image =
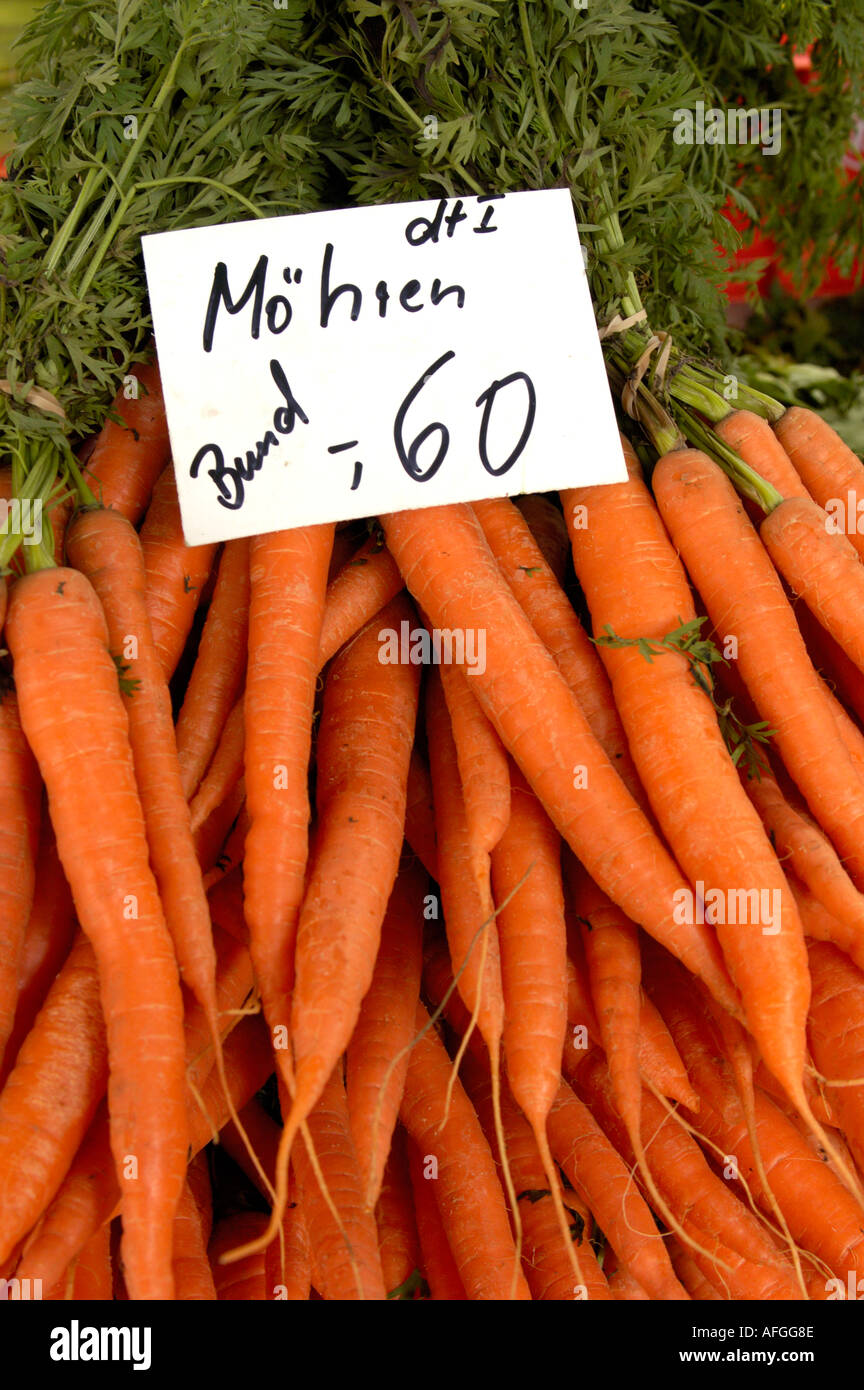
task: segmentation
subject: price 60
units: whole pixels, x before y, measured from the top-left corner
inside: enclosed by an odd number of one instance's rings
[[[531,434],[536,412],[536,392],[532,381],[525,372],[518,371],[491,383],[475,402],[475,406],[482,409],[478,435],[478,453],[483,467],[492,476],[497,477],[506,473],[515,463],[523,451]],[[394,442],[401,465],[409,476],[419,482],[429,481],[435,475],[443,462],[449,448],[450,432],[443,422],[432,422],[420,431],[407,446],[404,437],[405,416],[429,378],[456,355],[451,349],[437,359],[407,393],[396,415],[394,425]],[[519,438],[503,462],[494,467],[488,456],[487,439],[495,405],[501,391],[520,382],[524,385],[527,395],[525,418]],[[423,469],[418,462],[419,451],[428,438],[436,433],[439,437],[438,448],[432,461]]]

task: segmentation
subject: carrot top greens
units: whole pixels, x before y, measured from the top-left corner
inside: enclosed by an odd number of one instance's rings
[[[92,0],[48,0],[22,35],[15,57],[20,80],[0,118],[15,135],[8,179],[0,190],[0,455],[30,461],[44,438],[63,444],[96,428],[130,365],[148,346],[151,328],[139,239],[143,233],[345,204],[560,186],[571,189],[599,320],[646,309],[648,320],[694,350],[723,353],[728,345],[717,244],[730,248],[738,236],[721,213],[728,200],[782,239],[793,257],[812,244],[812,275],[830,250],[851,256],[863,241],[864,199],[843,195],[841,160],[864,80],[864,0],[752,0],[589,1],[583,9],[571,0],[345,0]],[[701,104],[708,109],[760,108],[783,117],[773,152],[751,143],[678,143],[676,127]],[[803,87],[795,74],[791,48],[813,42],[819,80]],[[644,323],[631,341],[646,340]]]

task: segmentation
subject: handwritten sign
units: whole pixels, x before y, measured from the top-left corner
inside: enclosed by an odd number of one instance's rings
[[[185,537],[190,544],[459,501],[623,480],[626,475],[570,198],[564,189],[305,214],[145,236],[143,247]]]

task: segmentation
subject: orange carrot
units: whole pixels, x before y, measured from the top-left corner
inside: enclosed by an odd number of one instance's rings
[[[29,1032],[51,984],[69,953],[75,930],[74,910],[70,891],[57,854],[53,830],[47,816],[43,816],[35,869],[35,888],[32,908],[25,932],[19,968],[17,1000],[14,1023],[0,1068],[0,1090],[14,1064],[22,1043]]]
[[[467,1295],[452,1253],[436,1199],[432,1167],[415,1143],[408,1137],[406,1141],[414,1206],[423,1264],[423,1270],[432,1301],[466,1301]]]
[[[249,583],[249,543],[245,538],[226,542],[220,561],[212,600],[206,618],[195,664],[192,671],[176,726],[177,748],[184,794],[190,800],[209,765],[224,725],[240,693],[245,673],[248,637]]]
[[[267,1297],[283,1301],[307,1301],[310,1293],[310,1258],[309,1237],[295,1177],[292,1171],[287,1205],[280,1238],[267,1247],[265,1265]],[[253,1098],[241,1113],[241,1121],[248,1139],[270,1183],[269,1188],[262,1183],[261,1174],[251,1162],[247,1145],[233,1124],[227,1124],[220,1134],[220,1143],[268,1201],[272,1200],[272,1185],[275,1175],[280,1129],[263,1108],[259,1100]]]
[[[305,1213],[315,1271],[315,1286],[326,1300],[384,1300],[386,1292],[378,1249],[377,1230],[373,1214],[365,1208],[360,1177],[348,1119],[347,1103],[340,1062],[326,1083],[322,1094],[309,1119],[309,1134],[327,1189],[339,1215],[341,1229],[336,1223],[312,1170],[306,1143],[296,1146],[294,1159],[301,1204]]]
[[[864,672],[864,634],[860,620],[856,621],[864,596],[864,568],[855,549],[846,536],[826,531],[827,514],[809,499],[796,498],[779,503],[762,521],[759,532],[775,566],[795,594],[799,595],[860,671]]]
[[[597,742],[566,683],[507,586],[470,508],[460,505],[393,514],[383,519],[388,545],[410,590],[438,629],[486,631],[486,670],[474,676],[475,694],[554,823],[603,890],[629,915],[680,955],[733,1011],[738,1005],[711,933],[698,925],[675,923],[675,892],[687,885]]]
[[[24,941],[34,899],[35,863],[39,840],[41,781],[38,769],[23,732],[16,696],[12,689],[6,689],[0,696],[0,1066],[13,1029],[18,999],[18,987]]]
[[[54,1285],[93,1233],[119,1209],[120,1187],[111,1160],[106,1107],[101,1105],[56,1197],[25,1250],[17,1272],[19,1278],[42,1278],[45,1288]],[[234,1031],[225,1046],[225,1063],[232,1103],[241,1110],[272,1073],[272,1054],[267,1033],[259,1016],[245,1018]],[[228,1120],[227,1105],[216,1073],[211,1075],[201,1093],[202,1108],[190,1097],[189,1118],[189,1146],[194,1155],[212,1139],[213,1127],[207,1115],[214,1115],[217,1130]]]
[[[408,776],[405,835],[409,845],[428,874],[435,879],[437,875],[437,851],[431,778],[428,766],[415,745],[411,757]]]
[[[158,368],[155,364],[138,364],[133,366],[113,402],[111,414],[120,418],[106,421],[88,457],[84,477],[102,506],[115,508],[136,526],[147,507],[156,481],[169,462],[170,445]]]
[[[225,1217],[217,1225],[210,1240],[209,1253],[216,1298],[221,1301],[266,1301],[267,1293],[264,1250],[248,1255],[238,1262],[227,1264],[222,1263],[221,1256],[239,1245],[256,1239],[267,1224],[267,1216],[257,1211],[244,1211]]]
[[[444,918],[458,990],[469,1011],[476,1014],[479,1030],[492,1056],[498,1056],[503,1028],[503,997],[497,924],[491,917],[493,909],[490,892],[483,896],[483,887],[475,872],[455,744],[440,680],[433,674],[427,684],[426,723],[430,752],[438,854],[438,871]]]
[[[681,1300],[685,1295],[674,1275],[665,1247],[650,1210],[634,1185],[629,1169],[605,1135],[589,1109],[574,1093],[566,1082],[562,1081],[549,1117],[550,1144],[557,1161],[574,1188],[592,1211],[616,1254],[655,1300]]]
[[[501,971],[505,1009],[503,1041],[509,1083],[515,1099],[527,1117],[544,1152],[546,1116],[558,1089],[567,1022],[566,935],[560,861],[560,837],[516,767],[512,769],[511,820],[492,858],[493,877],[501,955]]]
[[[515,498],[515,503],[527,522],[532,534],[559,584],[563,582],[570,554],[569,538],[562,512],[554,503],[541,494],[524,494]]]
[[[380,1258],[388,1297],[419,1276],[422,1260],[414,1212],[413,1197],[404,1132],[398,1127],[393,1136],[393,1142],[386,1164],[375,1210]]]
[[[522,1255],[524,1273],[533,1299],[539,1301],[610,1300],[610,1290],[587,1239],[584,1219],[572,1214],[562,1229],[549,1186],[549,1171],[541,1156],[531,1128],[510,1094],[505,1091],[501,1102],[504,1134],[514,1183],[521,1209],[524,1240]],[[490,1075],[474,1055],[465,1059],[464,1072],[466,1088],[481,1120],[489,1145],[495,1147]],[[567,1249],[568,1243],[577,1246],[580,1277],[576,1282]],[[554,1181],[560,1182],[553,1165]]]
[[[864,820],[864,787],[845,749],[824,689],[813,669],[781,585],[760,540],[747,519],[730,483],[715,465],[694,450],[669,455],[655,469],[653,481],[660,509],[718,632],[738,637],[738,668],[761,715],[776,731],[777,748],[817,819],[829,835],[856,883],[864,883],[864,858],[859,851],[859,829]],[[703,544],[704,525],[712,527],[712,548],[708,556]],[[782,691],[777,679],[778,661],[782,661]]]
[[[217,1296],[207,1252],[207,1240],[200,1211],[187,1178],[183,1186],[174,1225],[174,1248],[173,1252],[175,1291],[175,1300],[180,1301],[214,1301]]]
[[[224,724],[211,762],[190,804],[190,818],[193,832],[197,832],[207,819],[225,800],[243,776],[245,744],[245,713],[244,700],[241,696],[231,710]]]
[[[309,796],[308,775],[320,629],[329,560],[333,542],[333,526],[278,532],[254,538],[250,546],[251,583],[248,669],[245,699],[245,773],[250,824],[244,862],[245,915],[250,935],[250,945],[267,1022],[282,1044],[275,1056],[286,1081],[294,1084],[289,1052],[290,996],[294,978],[294,938],[303,893],[308,851]]]
[[[384,664],[378,631],[407,621],[408,601],[397,596],[340,655],[328,672],[317,744],[317,830],[308,883],[297,930],[296,977],[291,1005],[291,1032],[297,1081],[285,1124],[277,1173],[277,1198],[283,1193],[287,1159],[296,1130],[307,1118],[320,1096],[356,1025],[363,998],[371,984],[387,902],[396,878],[404,828],[408,770],[419,696],[419,673],[415,664]],[[282,1218],[278,1199],[273,1220]]]
[[[623,728],[611,694],[609,682],[596,651],[518,508],[507,498],[499,498],[473,504],[473,510],[508,585],[575,696],[593,734],[632,795],[645,808],[644,793],[639,784]]]
[[[742,779],[747,792],[762,817],[778,855],[786,862],[787,877],[794,886],[793,871],[826,911],[844,925],[848,933],[847,939],[864,952],[864,897],[853,884],[829,840],[799,805],[786,795],[771,772],[765,768],[759,778]]]
[[[747,410],[734,410],[721,421],[712,427],[721,440],[733,448],[760,476],[773,485],[784,498],[801,498],[810,500],[810,495],[778,437],[767,420]]]
[[[108,1036],[112,1148],[123,1192],[124,1262],[131,1297],[172,1297],[171,1248],[173,1218],[187,1165],[182,1006],[177,968],[149,858],[124,709],[99,601],[84,577],[70,568],[36,571],[15,583],[6,629],[13,658],[22,725],[46,783],[59,854],[72,890],[80,922],[96,950]],[[61,708],[55,698],[59,687],[67,693]],[[81,820],[81,805],[89,809],[87,822]]]
[[[582,936],[594,1005],[617,1107],[632,1134],[639,1133],[642,1083],[640,1075],[640,1026],[642,1007],[641,980],[641,960],[637,929],[585,874],[577,888],[574,903],[581,920]]]
[[[864,1272],[864,1239],[858,1205],[826,1164],[817,1157],[791,1121],[757,1088],[755,1092],[756,1132],[773,1193],[781,1207],[795,1239],[822,1258],[840,1275],[849,1268]],[[770,1218],[774,1212],[756,1169],[747,1123],[718,1031],[700,1008],[698,998],[674,963],[667,960],[652,975],[652,988],[698,1088],[702,1104],[692,1123],[715,1144],[748,1185],[758,1203]]]
[[[815,412],[802,407],[790,407],[774,426],[775,432],[793,465],[813,499],[831,515],[838,531],[845,531],[858,554],[864,558],[864,535],[860,531],[858,523],[864,509],[859,506],[864,497],[864,465],[827,422]]]
[[[81,934],[51,989],[0,1096],[0,1263],[4,1262],[21,1239],[26,1236],[55,1195],[101,1100],[108,1075],[107,1045],[99,998],[99,982],[93,950],[88,940]]]
[[[373,617],[398,594],[403,586],[399,570],[386,548],[381,533],[376,531],[360,548],[328,585],[326,596],[318,660],[321,669]]]
[[[168,465],[157,481],[141,532],[141,542],[145,565],[147,609],[154,642],[167,680],[173,675],[189,635],[202,591],[210,574],[217,547],[213,545],[186,546],[183,535],[173,466]]]
[[[215,987],[216,961],[208,908],[180,772],[169,691],[149,625],[145,596],[145,572],[141,545],[131,523],[114,510],[98,509],[79,514],[68,531],[67,548],[70,560],[91,581],[105,614],[111,648],[126,657],[126,677],[136,685],[125,698],[136,777],[143,810],[152,866],[157,880],[182,979],[205,1009],[217,1047],[219,1032]]]
[[[415,1030],[428,1029],[412,1050],[401,1110],[401,1120],[417,1145],[426,1166],[435,1159],[435,1195],[448,1241],[469,1300],[509,1299],[514,1294],[519,1299],[530,1299],[530,1292],[520,1272],[513,1279],[515,1252],[502,1192],[491,1153],[473,1108],[457,1078],[453,1086],[450,1108],[445,1120],[445,1102],[451,1070],[448,1054],[429,1024],[429,1014],[418,1004]]]
[[[364,998],[346,1053],[346,1086],[349,1120],[367,1207],[374,1206],[379,1193],[404,1086],[420,985],[422,958],[422,914],[425,877],[418,868],[403,860],[388,903],[381,929],[381,939],[370,986]]]
[[[791,871],[787,870],[787,877],[794,894],[806,936],[813,939],[830,942],[846,953],[859,969],[864,969],[864,940],[859,929],[832,915],[820,898],[814,895]]]
[[[469,840],[484,898],[488,898],[489,856],[506,829],[510,814],[510,772],[507,754],[496,733],[474,696],[468,676],[458,667],[441,665],[440,675],[455,745]]]
[[[565,494],[568,513],[579,503],[589,507],[590,527],[572,533],[574,561],[598,633],[610,631],[633,645],[603,645],[602,653],[641,780],[674,854],[693,885],[702,885],[702,895],[730,908],[714,915],[718,938],[732,977],[741,992],[746,1020],[769,1066],[797,1099],[803,1077],[808,984],[803,934],[795,903],[757,813],[747,799],[721,733],[712,704],[683,653],[665,650],[646,659],[637,639],[657,642],[695,617],[688,582],[645,484],[635,454],[627,445],[628,482],[607,487],[578,489]],[[675,480],[698,468],[704,455],[685,450],[661,458],[654,472],[654,488],[665,503]],[[697,894],[689,891],[681,900],[683,913],[693,919],[697,910]],[[677,767],[687,787],[686,797],[669,767]],[[745,906],[743,921],[739,921],[739,903]],[[762,903],[770,905],[764,921]]]
[[[832,944],[814,940],[808,947],[813,993],[808,1030],[814,1061],[820,1073],[830,1081],[856,1080],[859,1084],[828,1089],[841,1129],[860,1170],[864,1172],[864,1085],[860,1084],[864,1075],[864,974]]]

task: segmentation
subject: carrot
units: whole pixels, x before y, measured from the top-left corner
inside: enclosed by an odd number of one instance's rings
[[[307,1301],[310,1293],[310,1258],[309,1237],[296,1183],[296,1177],[292,1172],[289,1194],[280,1240],[269,1246],[266,1252],[265,1268],[268,1297],[283,1301]],[[233,1124],[227,1124],[220,1134],[220,1143],[258,1189],[268,1202],[272,1200],[280,1131],[279,1127],[264,1110],[259,1100],[253,1098],[241,1112],[241,1123],[268,1179],[268,1186],[262,1182],[261,1174],[250,1160],[248,1147]]]
[[[470,845],[483,896],[488,898],[489,857],[506,829],[510,814],[510,773],[508,757],[496,733],[474,696],[468,677],[457,667],[442,665],[440,675],[455,745]]]
[[[855,1080],[858,1084],[830,1088],[831,1103],[836,1112],[841,1129],[860,1171],[864,1171],[864,1058],[864,974],[834,946],[826,942],[812,941],[808,947],[813,993],[809,1022],[809,1039],[817,1068],[828,1081]]]
[[[190,800],[209,765],[224,725],[239,695],[244,680],[248,640],[249,583],[249,543],[245,538],[226,542],[219,564],[213,596],[206,618],[197,655],[177,721],[176,738],[184,795]]]
[[[504,1010],[499,941],[488,869],[488,857],[481,847],[493,841],[506,814],[500,785],[491,807],[492,814],[485,829],[475,831],[479,839],[472,839],[458,764],[458,755],[441,682],[434,673],[428,682],[426,707],[438,844],[438,872],[448,940],[459,991],[471,1011],[471,1025],[465,1032],[453,1068],[453,1081],[475,1025],[489,1050],[497,1133],[504,1176],[519,1241],[519,1215],[509,1177],[499,1106],[501,1054]]]
[[[859,725],[864,717],[864,675],[806,605],[800,603],[795,605],[795,617],[814,667],[834,694],[854,713]]]
[[[665,1247],[650,1210],[634,1185],[629,1170],[587,1107],[562,1080],[549,1117],[550,1144],[557,1161],[576,1192],[591,1210],[619,1259],[655,1300],[681,1300],[685,1295],[674,1275]]]
[[[846,537],[826,530],[827,514],[809,499],[797,498],[781,502],[761,522],[759,533],[775,566],[795,594],[803,598],[808,607],[860,671],[864,672],[864,622],[855,619],[864,601],[864,568],[855,549]]]
[[[860,502],[864,497],[864,465],[827,422],[815,412],[801,407],[790,407],[774,426],[775,433],[812,498],[833,517],[837,531],[845,531],[858,554],[864,558],[864,534],[859,533],[858,522],[861,513]],[[845,527],[840,518],[845,511]]]
[[[114,508],[136,525],[147,508],[155,483],[170,461],[170,445],[158,368],[155,363],[134,365],[114,400],[110,414],[88,457],[84,474],[86,480],[102,505]]]
[[[207,903],[180,772],[169,691],[149,625],[145,599],[145,575],[142,548],[132,525],[121,514],[100,508],[80,514],[70,527],[66,543],[70,561],[90,580],[105,612],[111,649],[127,658],[127,679],[136,684],[125,697],[130,740],[152,864],[162,898],[167,924],[174,942],[181,978],[205,1009],[217,1047],[219,1033],[215,984],[216,962]]]
[[[498,930],[494,920],[491,893],[476,876],[456,749],[441,683],[433,674],[428,681],[426,696],[426,723],[430,752],[438,854],[438,873],[444,918],[457,987],[493,1058],[499,1055],[504,1011]]]
[[[17,1273],[20,1278],[42,1278],[45,1287],[52,1287],[91,1235],[117,1212],[120,1199],[119,1181],[111,1161],[106,1107],[101,1105],[56,1197],[24,1251]],[[225,1063],[232,1103],[238,1110],[243,1108],[272,1072],[272,1054],[267,1033],[259,1016],[243,1019],[225,1044]],[[201,1094],[203,1109],[190,1097],[189,1110],[189,1140],[193,1156],[212,1139],[213,1129],[206,1112],[215,1114],[217,1130],[228,1120],[227,1106],[218,1077],[212,1074]]]
[[[618,1267],[609,1279],[609,1288],[613,1298],[619,1301],[649,1301],[650,1297],[632,1275],[623,1267]]]
[[[437,875],[437,852],[432,785],[428,766],[416,746],[412,750],[408,776],[405,835],[409,845],[428,874],[434,879]]]
[[[800,1094],[804,1063],[808,985],[803,934],[794,901],[761,822],[743,791],[707,693],[696,683],[688,659],[678,651],[664,651],[646,660],[636,638],[657,642],[695,617],[687,580],[641,475],[636,455],[627,445],[628,482],[604,488],[578,489],[565,494],[568,513],[576,504],[588,505],[591,527],[573,533],[574,564],[591,609],[595,631],[610,631],[633,646],[604,645],[602,653],[642,783],[676,859],[694,885],[701,883],[731,909],[715,916],[717,935],[733,980],[741,993],[747,1022],[768,1065],[794,1096]],[[655,469],[655,488],[661,500],[667,496],[670,478],[684,476],[697,452],[685,451],[662,458]],[[759,903],[754,921],[736,922],[739,902],[753,903]],[[688,915],[695,915],[696,896],[690,892],[680,901]],[[686,796],[669,767],[678,767],[687,787]],[[760,909],[771,903],[773,916],[766,922]],[[774,929],[779,904],[783,915]]]
[[[864,1238],[857,1204],[824,1162],[819,1159],[789,1119],[757,1088],[755,1092],[756,1132],[771,1190],[781,1207],[795,1240],[827,1262],[838,1275],[850,1268],[864,1272]],[[692,1123],[722,1152],[724,1165],[731,1163],[746,1181],[757,1203],[770,1218],[774,1210],[756,1168],[747,1123],[719,1034],[700,1008],[698,999],[672,961],[652,973],[652,987],[698,1089],[702,1104]]]
[[[205,775],[190,803],[190,816],[193,832],[198,831],[208,818],[225,800],[243,776],[245,744],[245,714],[244,699],[242,695],[231,710],[221,730],[217,746]]]
[[[146,602],[153,638],[166,679],[173,675],[189,635],[203,588],[210,574],[217,547],[213,545],[185,546],[173,467],[169,464],[157,481],[141,532],[141,541],[146,574]]]
[[[473,1108],[457,1078],[453,1087],[449,1112],[445,1118],[445,1102],[450,1074],[450,1063],[442,1043],[430,1027],[412,1049],[400,1115],[403,1123],[422,1153],[424,1165],[434,1158],[437,1173],[435,1195],[448,1241],[469,1300],[520,1299],[530,1299],[530,1292],[520,1271],[513,1277],[515,1250],[494,1161]],[[422,1005],[417,1005],[416,1032],[429,1025],[429,1016]]]
[[[98,1107],[108,1076],[107,1045],[99,998],[99,982],[93,948],[81,933],[51,989],[0,1096],[0,1265],[29,1231],[52,1200]]]
[[[207,1250],[207,1237],[203,1226],[202,1217],[187,1178],[183,1186],[174,1224],[174,1248],[173,1253],[175,1288],[175,1300],[180,1301],[214,1301],[217,1296]]]
[[[367,1207],[373,1207],[378,1198],[404,1086],[420,985],[422,958],[422,895],[425,884],[423,872],[403,860],[388,902],[381,930],[381,939],[370,986],[364,998],[346,1053],[346,1088],[349,1120]]]
[[[471,510],[459,505],[393,514],[382,519],[388,543],[409,588],[437,628],[449,631],[483,630],[486,634],[486,669],[473,675],[475,694],[553,822],[603,889],[628,915],[672,948],[733,1010],[738,1006],[713,937],[698,925],[674,922],[675,892],[685,885],[671,858],[628,793],[592,733],[566,683],[504,581]]]
[[[99,601],[84,576],[68,568],[33,572],[15,583],[5,630],[13,658],[22,725],[46,783],[59,852],[82,925],[96,952],[108,1035],[112,1149],[123,1189],[124,1261],[131,1298],[171,1298],[171,1232],[186,1163],[182,1005],[177,968],[149,858],[124,709]],[[55,698],[59,687],[67,693],[61,708]],[[81,806],[88,808],[88,820],[82,823]]]
[[[18,999],[18,983],[25,937],[34,899],[36,858],[38,846],[41,809],[41,779],[22,727],[16,695],[10,688],[0,695],[0,1064],[13,1029]]]
[[[500,908],[498,918],[505,1017],[503,1039],[509,1083],[515,1099],[528,1118],[543,1153],[545,1145],[545,1120],[558,1088],[567,1021],[566,935],[560,861],[560,837],[516,767],[512,769],[511,820],[498,847],[492,853],[494,897]]]
[[[267,1022],[281,1044],[275,1058],[288,1083],[294,1084],[289,1048],[290,996],[294,978],[294,942],[306,871],[309,817],[308,773],[319,639],[328,565],[333,542],[333,526],[278,532],[254,538],[250,545],[250,601],[249,658],[245,699],[245,773],[250,824],[244,862],[245,917],[249,928],[251,950]]]
[[[714,432],[785,498],[800,498],[811,500],[808,492],[786,451],[768,421],[748,410],[733,410],[722,420],[712,426]]]
[[[194,832],[194,842],[196,854],[202,873],[205,892],[226,871],[241,864],[249,825],[246,803],[245,779],[241,778],[228,793],[225,798]]]
[[[326,1187],[339,1215],[340,1226],[335,1220],[312,1169],[306,1143],[297,1146],[294,1160],[301,1205],[305,1213],[315,1271],[315,1286],[326,1300],[384,1300],[386,1292],[378,1249],[377,1230],[373,1214],[364,1205],[362,1187],[348,1119],[347,1103],[340,1062],[335,1068],[309,1118],[309,1134]]]
[[[864,969],[864,939],[859,928],[833,916],[820,898],[814,895],[792,872],[787,870],[787,877],[794,894],[806,936],[813,939],[830,942],[846,953],[859,969]]]
[[[420,1273],[422,1258],[414,1211],[413,1198],[404,1132],[398,1127],[394,1133],[392,1146],[388,1155],[375,1211],[378,1234],[378,1244],[385,1286],[391,1298],[397,1290],[403,1290],[406,1297],[412,1279],[416,1280]]]
[[[35,885],[32,909],[25,931],[19,966],[17,999],[14,1022],[0,1068],[0,1090],[14,1064],[22,1043],[29,1032],[51,984],[69,952],[75,931],[74,911],[70,891],[57,854],[55,836],[48,817],[43,815],[35,868]]]
[[[21,1070],[13,1073],[8,1090],[0,1100],[0,1132],[7,1131],[9,1173],[14,1173],[25,1164],[25,1153],[16,1158],[16,1149],[23,1144],[32,1155],[28,1164],[30,1211],[41,1212],[55,1193],[104,1091],[107,1074],[105,1041],[94,956],[87,940],[81,937],[51,990],[36,1025],[21,1054]],[[220,944],[220,1006],[238,1006],[249,991],[252,983],[247,953],[226,937]],[[200,1007],[191,1009],[186,1023],[189,1084],[197,1086],[205,1074],[200,1056],[208,1041],[208,1028]],[[19,1182],[12,1199],[16,1203],[29,1192]],[[37,1125],[40,1149],[37,1155],[31,1130]],[[110,1168],[110,1152],[105,1139],[106,1163]]]
[[[745,789],[762,817],[778,855],[787,862],[787,877],[795,889],[793,871],[824,909],[846,927],[848,941],[864,952],[864,897],[853,884],[829,840],[802,808],[785,795],[777,780],[766,768],[758,778],[743,778]],[[800,898],[796,889],[796,901]]]
[[[640,1075],[640,1024],[642,1008],[641,977],[641,960],[637,929],[587,876],[583,875],[575,893],[575,906],[581,920],[582,936],[592,995],[617,1107],[633,1135],[639,1133],[642,1083]]]
[[[569,538],[562,512],[553,501],[541,494],[523,494],[513,500],[524,517],[543,555],[559,584],[563,582],[570,554]]]
[[[859,832],[864,816],[864,787],[850,762],[825,693],[813,669],[780,582],[730,483],[715,465],[694,450],[670,455],[659,463],[652,479],[660,509],[718,632],[737,636],[739,670],[761,715],[776,731],[776,743],[788,770],[843,858],[854,881],[864,883],[864,859],[859,850]],[[702,543],[705,524],[712,527],[712,548],[708,556]],[[777,682],[778,665],[783,662],[783,690]],[[694,530],[693,511],[700,523]]]
[[[327,588],[318,659],[319,668],[323,668],[344,645],[399,593],[403,586],[399,570],[386,548],[381,533],[377,532],[366,541],[329,584]]]
[[[397,875],[405,817],[407,777],[419,696],[419,673],[414,664],[383,664],[379,630],[407,620],[407,600],[398,597],[362,630],[331,667],[327,678],[317,746],[317,831],[309,878],[297,929],[296,978],[291,1004],[291,1029],[296,1077],[291,1109],[286,1118],[277,1169],[277,1201],[272,1219],[281,1219],[280,1201],[293,1137],[316,1104],[355,1027],[363,998],[371,984],[386,906]]]
[[[610,1300],[610,1290],[589,1243],[584,1220],[572,1213],[562,1228],[549,1182],[561,1183],[553,1161],[547,1166],[536,1143],[533,1131],[511,1095],[505,1091],[501,1102],[503,1127],[514,1184],[521,1209],[524,1239],[522,1255],[524,1273],[533,1299],[539,1301]],[[487,1069],[472,1054],[466,1057],[464,1072],[466,1088],[481,1120],[490,1146],[495,1145],[491,1092],[491,1079]],[[568,1245],[578,1246],[579,1279],[575,1280]]]
[[[690,1249],[674,1238],[670,1236],[669,1249],[676,1273],[692,1299],[696,1301],[721,1301],[727,1297],[726,1291],[721,1288],[718,1292],[717,1283],[712,1283],[696,1262]]]
[[[266,1285],[265,1258],[263,1250],[244,1257],[241,1261],[227,1265],[221,1261],[221,1256],[243,1242],[255,1241],[268,1222],[266,1215],[255,1211],[244,1211],[225,1217],[217,1225],[210,1240],[209,1253],[216,1298],[221,1301],[265,1301],[268,1297]]]
[[[643,792],[638,781],[624,730],[612,697],[609,682],[596,651],[518,508],[508,499],[502,498],[473,503],[473,510],[508,585],[575,696],[593,734],[636,801],[645,809]]]
[[[113,1276],[111,1254],[111,1226],[106,1222],[89,1240],[76,1259],[73,1288],[73,1301],[111,1301],[113,1297]]]
[[[650,1092],[645,1091],[642,1100],[643,1143],[657,1181],[675,1216],[679,1229],[691,1239],[694,1259],[704,1260],[706,1247],[711,1253],[715,1245],[729,1251],[749,1265],[770,1270],[786,1293],[778,1296],[797,1298],[799,1290],[791,1265],[787,1263],[764,1228],[721,1179],[712,1172],[698,1145]],[[588,1057],[579,1068],[575,1081],[580,1095],[589,1102],[605,1132],[628,1163],[632,1161],[629,1139],[616,1113],[607,1074],[601,1062]],[[754,1292],[738,1296],[761,1296],[754,1275]],[[735,1269],[736,1261],[731,1261],[731,1270],[722,1271],[728,1276]]]
[[[467,1301],[467,1296],[451,1250],[436,1199],[432,1166],[410,1138],[406,1137],[412,1192],[424,1275],[432,1301]]]

